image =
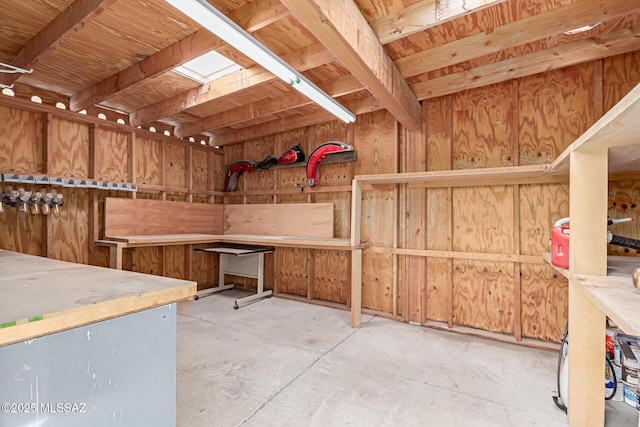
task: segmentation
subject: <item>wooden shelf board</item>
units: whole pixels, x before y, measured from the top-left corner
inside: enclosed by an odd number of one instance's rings
[[[225,197],[245,196],[266,195],[279,195],[290,194],[313,193],[347,192],[351,192],[353,187],[349,186],[331,186],[325,187],[321,186],[307,187],[302,188],[293,186],[288,189],[262,190],[239,191],[227,192],[220,192],[214,195],[221,195]]]
[[[326,157],[322,160],[321,164],[331,164],[338,163],[355,162],[357,159],[357,151],[348,151],[346,152],[330,152],[326,154]],[[308,163],[308,158],[303,161],[294,163],[286,164],[277,164],[266,170],[290,169],[291,168],[306,168]],[[224,170],[228,170],[231,165],[226,165]]]
[[[592,147],[609,147],[609,172],[616,172],[637,170],[637,161],[640,157],[637,149],[631,149],[627,146],[640,143],[640,101],[640,83],[621,100],[565,150],[551,165],[551,169],[556,172],[568,172],[570,155],[573,150],[587,150]]]
[[[122,248],[132,248],[139,247],[196,244],[215,243],[233,243],[266,245],[280,247],[305,248],[312,249],[346,250],[361,249],[369,246],[365,243],[352,247],[350,239],[310,237],[312,238],[283,236],[243,234],[214,235],[208,234],[166,234],[164,235],[142,235],[120,236],[109,236],[102,240],[96,241],[97,245],[108,246],[109,242],[122,243]]]
[[[3,296],[0,301],[0,346],[56,332],[190,298],[197,291],[195,282],[66,262],[8,251],[0,250],[0,269],[4,272],[0,279],[0,288]]]
[[[455,184],[464,181],[470,185],[478,186],[485,185],[486,181],[494,183],[498,180],[503,183],[508,184],[510,180],[529,178],[546,179],[549,165],[533,165],[529,166],[521,166],[456,170],[400,173],[368,175],[358,175],[353,178],[361,184],[400,184],[421,183],[425,185],[442,186],[443,183],[448,183]]]
[[[355,162],[357,159],[357,151],[348,151],[346,152],[331,152],[326,155],[321,164],[331,164],[336,163]],[[306,161],[296,163],[276,165],[271,168],[272,169],[300,168],[302,167],[306,168],[308,159],[304,160]]]
[[[601,276],[577,274],[571,274],[568,269],[564,269],[553,266],[556,270],[569,279],[573,278],[580,286],[589,300],[627,334],[640,335],[640,289],[634,288],[631,273],[633,269],[640,266],[640,257],[608,256],[607,276]],[[550,263],[550,253],[544,253],[543,258]]]
[[[310,238],[282,236],[274,236],[270,235],[266,236],[241,234],[227,234],[222,237],[222,241],[226,243],[261,244],[279,247],[284,247],[316,249],[350,250],[354,249],[351,244],[350,239],[330,238]],[[363,246],[359,246],[355,248],[360,248]]]
[[[548,263],[563,276],[569,280],[570,274],[568,269],[561,268],[556,266],[551,263],[551,253],[549,252],[544,252],[542,256],[543,260],[547,262]]]
[[[199,244],[220,242],[223,236],[222,235],[204,234],[193,233],[189,234],[173,234],[151,235],[108,236],[104,239],[124,243],[124,247],[164,246],[173,245]]]
[[[369,252],[398,255],[441,258],[478,260],[505,262],[511,262],[524,263],[539,264],[543,262],[539,256],[535,256],[507,254],[476,252],[449,251],[439,250],[427,250],[399,248],[377,247],[372,246],[365,249]]]

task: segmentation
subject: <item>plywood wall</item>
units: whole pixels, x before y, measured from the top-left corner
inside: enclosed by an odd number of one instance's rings
[[[356,123],[348,125],[333,121],[224,147],[223,153],[203,147],[185,145],[173,139],[133,133],[106,126],[0,106],[0,170],[19,173],[46,172],[75,177],[87,177],[138,183],[142,188],[134,197],[204,203],[260,204],[281,203],[332,203],[334,211],[333,237],[350,237],[351,183],[354,175],[547,164],[640,81],[640,55],[636,52],[423,101],[423,132],[406,132],[386,110],[360,115]],[[463,326],[501,333],[518,339],[529,338],[557,342],[567,319],[567,282],[541,260],[540,254],[546,251],[553,221],[568,215],[569,184],[506,183],[486,186],[433,188],[401,185],[363,191],[361,233],[374,247],[363,254],[362,306],[397,319],[425,324],[440,321],[454,328]],[[0,247],[75,261],[108,265],[106,250],[92,248],[92,240],[103,232],[99,217],[105,194],[90,190],[62,190],[67,201],[60,217],[20,216],[13,209],[0,216]],[[267,261],[267,288],[313,301],[350,305],[350,260],[347,252],[280,248]],[[308,154],[321,143],[333,140],[355,145],[358,162],[321,165],[321,179],[313,190],[306,189],[305,167],[261,171],[240,176],[236,193],[223,195],[211,193],[222,190],[226,168],[237,160],[260,161],[269,155],[278,156],[297,143]],[[167,248],[140,248],[125,256],[125,265],[136,271],[213,282],[217,277],[217,261],[205,254],[193,254],[190,246]],[[635,177],[625,176],[611,181],[608,207],[610,217],[638,216],[640,193]],[[640,238],[639,221],[611,228],[617,234]],[[610,254],[637,255],[632,251],[610,247]],[[417,250],[410,254],[394,255],[396,249]],[[255,287],[255,281],[242,279],[247,288]]]
[[[519,340],[527,338],[558,342],[567,318],[567,282],[541,260],[541,253],[547,251],[552,222],[568,214],[569,184],[504,184],[475,187],[425,188],[401,185],[362,191],[361,237],[371,243],[374,249],[363,251],[362,307],[387,314],[401,320],[422,323],[443,322],[452,327],[464,326],[505,334]],[[356,146],[358,162],[322,166],[320,187],[335,189],[323,193],[292,192],[296,184],[305,185],[304,170],[295,168],[270,171],[262,175],[241,177],[238,195],[225,197],[225,203],[333,203],[335,211],[334,237],[350,236],[350,182],[353,175],[548,164],[640,80],[640,61],[634,53],[470,90],[423,102],[423,132],[408,133],[385,111],[361,115],[355,124],[347,126],[334,121],[224,148],[226,166],[239,159],[258,161],[270,154],[278,156],[291,145],[300,144],[307,154],[324,141],[339,140]],[[283,249],[274,254],[275,291],[309,299],[348,304],[348,259],[337,252]],[[634,180],[611,183],[610,215],[635,214],[639,192]],[[620,225],[620,234],[640,234],[633,224]],[[419,250],[411,255],[393,255],[394,248]],[[337,267],[331,275],[324,272],[328,265]]]
[[[461,258],[428,258],[425,297],[426,319],[512,335],[519,339],[526,337],[557,342],[566,321],[566,281],[557,278],[552,269],[536,259],[542,252],[547,251],[551,225],[558,217],[568,216],[568,186],[561,184],[533,184],[529,185],[499,185],[427,190],[427,232],[429,249],[455,251],[465,256]],[[593,103],[595,64],[577,66],[463,92],[427,102],[427,138],[428,149],[427,170],[457,169],[512,166],[549,163],[596,120]],[[534,263],[498,261],[500,255],[525,256]],[[480,254],[495,258],[491,260],[482,259]]]
[[[518,339],[526,337],[557,342],[567,320],[567,282],[551,268],[537,259],[541,253],[549,250],[548,242],[553,221],[569,215],[569,188],[567,184],[521,184],[427,190],[427,248],[437,250],[451,250],[464,254],[464,259],[428,258],[424,299],[426,319],[514,335]],[[427,101],[427,170],[433,170],[541,164],[549,163],[640,80],[640,61],[635,53],[545,73]],[[634,180],[610,182],[609,213],[611,217],[634,216],[639,195]],[[522,262],[474,259],[475,254],[523,256]],[[618,226],[620,234],[640,236],[640,230],[632,223]],[[610,247],[610,253],[629,255],[632,251]]]
[[[306,187],[306,167],[281,168],[241,175],[236,193],[225,196],[225,203],[332,203],[334,212],[333,237],[346,238],[350,237],[351,182],[355,174],[397,172],[397,125],[389,113],[382,111],[360,116],[357,123],[349,126],[337,121],[327,123],[225,147],[225,168],[239,160],[259,161],[270,155],[278,157],[293,145],[300,145],[307,156],[320,144],[330,141],[338,141],[353,145],[357,150],[358,162],[352,163],[322,164],[320,171],[320,182],[312,189],[321,191],[301,191],[301,187]],[[274,254],[274,284],[277,292],[300,296],[309,299],[347,304],[350,292],[350,254],[346,252],[278,248]],[[374,309],[385,311],[392,306],[392,287],[393,265],[390,256],[377,256],[372,254],[365,266],[363,289],[367,306]],[[366,206],[373,213],[368,216],[363,228],[367,237],[384,245],[393,244],[394,228],[387,220],[393,211],[397,198],[393,190],[383,192],[375,191],[367,192]],[[379,283],[391,290],[380,293],[377,291]]]
[[[14,208],[7,208],[0,216],[0,248],[73,262],[109,266],[109,249],[95,247],[94,240],[102,237],[104,232],[102,215],[105,197],[134,197],[158,199],[194,199],[199,202],[212,202],[211,191],[223,184],[218,182],[222,173],[215,168],[222,165],[222,153],[207,147],[193,147],[178,140],[122,126],[117,127],[89,120],[85,117],[64,111],[58,113],[30,111],[8,105],[0,105],[0,153],[0,173],[43,174],[75,179],[90,178],[103,181],[137,183],[142,191],[134,195],[128,192],[13,184],[15,188],[22,186],[28,191],[44,189],[49,191],[53,189],[64,196],[64,202],[59,215],[22,215]],[[181,278],[195,276],[204,283],[212,283],[209,271],[217,269],[217,261],[191,255],[188,245],[168,248],[141,248],[125,254],[125,265],[135,271]],[[1,191],[12,184],[2,183]]]

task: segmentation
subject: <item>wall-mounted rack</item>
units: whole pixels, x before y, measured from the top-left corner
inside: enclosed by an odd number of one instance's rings
[[[352,162],[357,161],[357,153],[354,149],[346,151],[338,151],[325,153],[320,161],[323,165],[330,164]],[[312,180],[309,180],[309,173],[308,169],[309,161],[309,156],[303,161],[286,164],[277,164],[270,167],[262,169],[258,168],[254,169],[255,171],[270,170],[294,168],[303,168],[307,169],[307,182],[309,182],[309,189],[313,186]],[[223,196],[235,196],[240,195],[239,193],[245,194],[247,193],[232,191],[225,191]],[[299,188],[302,193],[307,186],[297,183],[296,182],[295,187]],[[228,165],[224,167],[228,174],[230,166]],[[244,161],[240,161],[235,164],[246,162]],[[243,172],[237,172],[236,175],[237,175]],[[229,179],[229,174],[226,178]]]
[[[93,179],[78,179],[57,177],[53,177],[45,175],[31,175],[7,173],[0,173],[0,182],[17,183],[29,185],[49,185],[66,187],[71,188],[89,188],[105,190],[135,192],[139,189],[136,184],[91,180]]]
[[[351,162],[355,162],[357,159],[357,153],[354,149],[354,151],[338,152],[332,153],[328,153],[326,157],[322,162],[323,165],[329,164]],[[295,163],[274,165],[271,169],[280,169],[302,167],[307,167],[307,160]]]

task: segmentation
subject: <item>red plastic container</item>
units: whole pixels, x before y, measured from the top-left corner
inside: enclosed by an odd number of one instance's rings
[[[561,268],[569,268],[569,224],[568,226],[569,218],[563,218],[563,219],[556,221],[552,230],[551,243],[551,261],[554,266]]]

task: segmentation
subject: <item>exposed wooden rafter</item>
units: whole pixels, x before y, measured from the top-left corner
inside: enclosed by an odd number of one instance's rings
[[[311,79],[332,97],[361,111],[361,105],[356,100],[368,92],[408,130],[424,122],[419,105],[421,100],[639,49],[637,30],[632,28],[640,23],[640,3],[636,0],[594,0],[539,2],[524,0],[414,0],[401,10],[383,0],[252,0],[239,7],[210,0],[249,33],[258,30],[281,52],[290,51],[281,57],[300,71],[312,70]],[[24,75],[0,75],[4,79],[16,79],[15,96],[28,98],[40,90],[59,90],[60,97],[44,93],[43,102],[50,104],[61,101],[73,111],[84,109],[95,116],[103,104],[123,112],[128,122],[185,137],[214,134],[220,145],[270,134],[276,129],[303,127],[308,120],[335,119],[318,108],[309,108],[310,100],[279,82],[277,78],[163,2],[157,9],[143,9],[135,2],[108,0],[67,0],[64,7],[42,8],[28,2],[15,2],[15,15],[5,16],[3,61],[12,65],[37,64],[35,73]],[[194,89],[194,83],[171,72],[175,67],[215,48],[246,68]],[[600,21],[601,25],[587,34],[566,37],[563,32]],[[103,64],[122,64],[120,72],[105,78]],[[103,112],[109,121],[121,118],[116,111]],[[228,109],[206,104],[228,102]],[[385,43],[393,53],[394,60],[385,52]],[[361,15],[373,17],[369,25]]]
[[[421,108],[417,99],[368,24],[353,0],[282,0],[283,4],[291,11],[292,15],[314,35],[357,79],[361,81],[391,114],[408,129],[416,131],[421,130]]]
[[[599,37],[581,40],[542,51],[520,56],[469,70],[414,84],[412,87],[420,100],[437,97],[487,85],[561,68],[606,57],[625,53],[640,49],[640,26],[633,29],[625,29]]]
[[[450,42],[415,54],[406,56],[395,61],[396,65],[404,77],[408,78],[456,64],[509,48],[529,43],[559,34],[569,30],[635,12],[640,10],[640,2],[636,0],[609,0],[594,2],[580,2],[574,3],[498,27],[494,29]],[[529,31],[534,27],[536,31]]]
[[[504,2],[504,0],[423,0],[399,11],[387,15],[374,21],[370,24],[380,43],[385,44],[392,42],[470,13]]]
[[[37,63],[40,56],[49,49],[52,49],[66,37],[79,32],[104,11],[113,5],[117,0],[74,0],[63,12],[59,14],[47,25],[24,45],[14,56],[9,63],[13,66],[25,69],[33,68]],[[0,74],[0,83],[10,85],[16,81],[20,76],[20,74]]]
[[[135,64],[91,86],[76,94],[71,98],[70,109],[76,111],[95,105],[123,91],[134,87],[149,79],[170,71],[194,58],[221,47],[226,44],[205,29],[200,29],[194,33]],[[273,0],[258,0],[242,7],[230,13],[230,17],[248,32],[253,32],[289,15],[289,11],[280,4],[273,4]]]
[[[72,96],[70,103],[70,110],[78,111],[99,103],[129,88],[133,88],[146,80],[167,72],[191,59],[222,46],[223,42],[215,37],[209,32],[205,30],[199,30],[153,55],[118,72]]]
[[[577,64],[613,55],[629,52],[640,49],[640,27],[622,30],[600,37],[573,42],[553,48],[479,67],[472,70],[453,74],[414,84],[412,88],[420,100],[429,99],[483,86]],[[215,145],[225,145],[262,137],[275,133],[319,123],[320,118],[331,121],[331,115],[320,112],[312,115],[291,119],[282,119],[242,129],[232,134],[218,135],[213,138]],[[344,104],[358,114],[368,109],[357,102]]]
[[[301,107],[313,103],[309,98],[296,91],[291,91],[284,96],[273,99],[266,99],[247,105],[238,107],[216,114],[209,116],[198,122],[181,125],[176,127],[174,134],[179,137],[186,137],[204,132],[230,126],[259,117],[274,114],[289,109]],[[365,88],[358,80],[350,76],[343,77],[323,82],[318,86],[329,95],[333,97],[337,97],[356,92]]]
[[[238,91],[269,82],[278,78],[260,66],[257,65],[228,75],[200,87],[148,106],[130,115],[130,123],[135,126],[145,124],[180,112],[184,110]],[[282,59],[298,70],[302,71],[321,66],[334,61],[334,57],[318,43],[295,51],[282,56]]]
[[[318,112],[302,116],[290,117],[275,120],[258,125],[248,127],[229,134],[219,135],[213,136],[210,140],[210,145],[221,146],[241,142],[295,129],[325,122],[335,120],[335,116],[324,110],[319,110]],[[344,106],[357,115],[375,111],[385,108],[374,96],[361,99],[345,103]]]

